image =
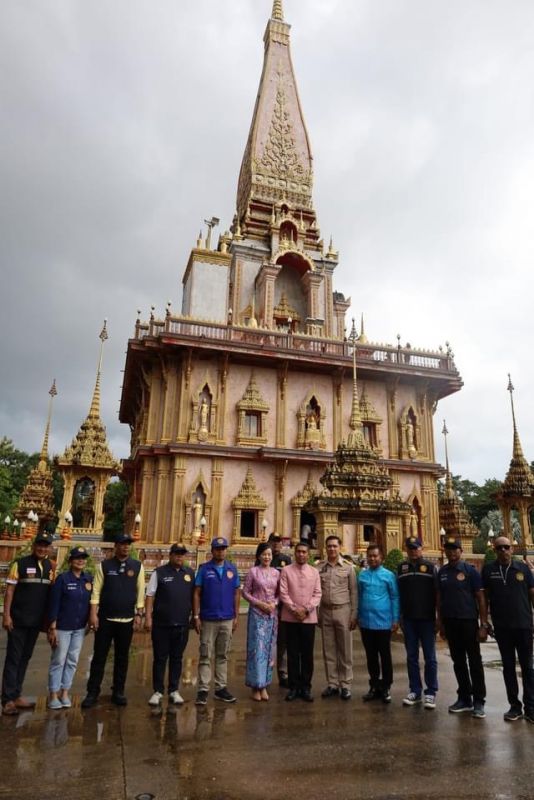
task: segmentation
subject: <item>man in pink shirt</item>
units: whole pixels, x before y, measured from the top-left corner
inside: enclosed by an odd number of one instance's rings
[[[286,700],[290,702],[299,697],[308,702],[312,702],[311,685],[313,673],[313,656],[315,633],[317,622],[317,609],[322,598],[319,572],[308,564],[309,547],[307,543],[300,542],[295,548],[295,562],[282,570],[280,578],[280,599],[282,603],[281,624],[285,626],[287,640],[289,691]]]

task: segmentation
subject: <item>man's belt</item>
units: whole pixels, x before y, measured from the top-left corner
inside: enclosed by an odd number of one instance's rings
[[[326,603],[322,602],[321,607],[328,610],[331,610],[344,607],[350,605],[350,601],[347,601],[343,603]]]

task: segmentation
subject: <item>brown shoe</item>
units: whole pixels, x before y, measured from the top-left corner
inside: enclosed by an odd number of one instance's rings
[[[32,709],[35,707],[36,703],[20,697],[13,701],[17,709],[23,710]]]
[[[18,715],[19,712],[14,701],[9,701],[3,705],[2,710],[2,714],[8,716],[13,716]]]

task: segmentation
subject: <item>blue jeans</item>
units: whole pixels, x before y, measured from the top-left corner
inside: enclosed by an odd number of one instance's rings
[[[422,647],[425,665],[424,667],[425,693],[434,695],[438,692],[437,662],[435,646],[435,624],[433,620],[415,620],[403,619],[402,626],[407,656],[407,667],[410,691],[418,695],[422,694],[422,686],[419,662],[419,648]]]
[[[49,691],[56,693],[62,690],[67,690],[71,688],[79,657],[85,635],[85,628],[70,631],[64,630],[57,630],[56,633],[58,642],[57,647],[53,649],[49,669]]]

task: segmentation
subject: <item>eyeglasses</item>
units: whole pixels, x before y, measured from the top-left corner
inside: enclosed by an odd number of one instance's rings
[[[494,548],[498,551],[507,551],[511,549],[511,545],[499,545]]]

